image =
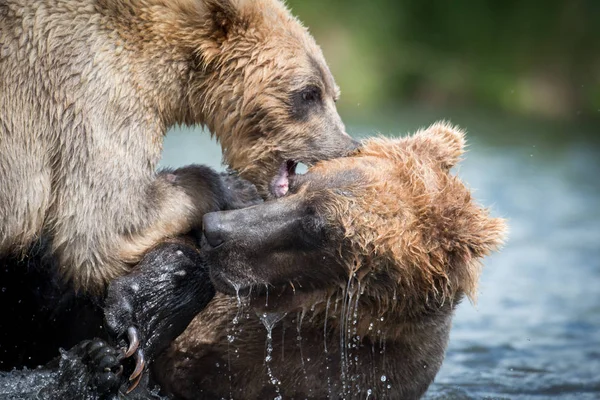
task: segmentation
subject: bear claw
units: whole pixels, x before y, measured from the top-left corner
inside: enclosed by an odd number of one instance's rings
[[[125,353],[125,358],[128,358],[132,356],[138,349],[140,344],[138,332],[136,328],[132,326],[127,329],[127,334],[129,341],[129,346]]]
[[[132,326],[127,329],[127,336],[129,343],[127,350],[123,349],[125,359],[133,356],[135,362],[135,366],[134,370],[128,379],[131,383],[126,392],[127,394],[134,390],[138,385],[142,377],[146,363],[143,351],[140,346],[139,334],[137,328]],[[122,366],[119,372],[122,372]]]
[[[191,238],[181,238],[158,245],[146,254],[137,266],[127,275],[114,279],[108,286],[104,309],[106,326],[110,337],[120,345],[121,360],[132,359],[128,364],[135,364],[133,371],[127,379],[130,384],[128,393],[135,389],[143,378],[145,368],[182,333],[194,316],[204,308],[214,296],[215,290],[209,278],[208,268]]]
[[[133,382],[127,392],[128,393],[136,387],[140,380],[144,370],[145,366],[145,360],[143,351],[140,349],[138,349],[135,354],[135,358],[136,362],[134,371],[132,373],[129,378],[129,382]]]

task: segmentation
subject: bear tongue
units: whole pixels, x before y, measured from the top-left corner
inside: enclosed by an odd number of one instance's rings
[[[297,161],[289,160],[280,165],[277,175],[273,179],[270,184],[270,191],[272,195],[276,198],[284,197],[288,193],[289,189],[289,182],[290,178],[294,176],[297,165]]]
[[[281,165],[279,169],[278,173],[273,179],[270,186],[271,192],[276,198],[282,197],[286,195],[288,191],[289,187],[289,175],[287,162]]]

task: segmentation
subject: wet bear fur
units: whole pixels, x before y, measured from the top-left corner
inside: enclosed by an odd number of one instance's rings
[[[318,163],[305,174],[292,178],[287,196],[242,210],[205,214],[206,250],[214,285],[222,292],[196,318],[155,364],[153,372],[164,389],[183,399],[262,399],[267,398],[312,399],[418,399],[424,394],[442,364],[455,308],[465,296],[475,300],[482,259],[502,244],[506,229],[504,220],[490,217],[488,210],[478,205],[463,182],[449,170],[458,162],[465,148],[464,132],[446,123],[437,123],[410,136],[396,139],[373,138],[365,141],[356,155]]]
[[[50,255],[47,242],[40,240],[27,252],[27,257],[5,257],[0,259],[0,361],[0,371],[9,371],[25,367],[34,368],[45,364],[58,355],[59,348],[70,349],[82,341],[98,337],[108,340],[115,339],[132,324],[138,327],[147,347],[146,352],[148,358],[164,347],[161,343],[175,338],[169,330],[178,325],[182,331],[193,315],[189,317],[176,310],[186,306],[181,290],[189,297],[189,285],[160,286],[161,277],[176,278],[177,268],[160,274],[161,268],[166,268],[168,258],[175,256],[173,246],[182,246],[185,252],[194,252],[195,245],[190,245],[190,238],[168,239],[149,251],[129,275],[114,280],[107,299],[98,300],[81,293],[76,293],[60,277],[56,258]],[[254,186],[233,173],[218,173],[205,166],[188,166],[185,170],[197,170],[210,180],[210,189],[201,194],[224,209],[237,209],[262,202]],[[212,293],[212,286],[205,275],[202,280],[189,272],[187,279],[191,283],[207,287],[206,291]],[[132,293],[129,286],[135,284],[144,287],[143,296]],[[192,268],[200,261],[191,261],[180,265]],[[162,324],[155,324],[157,318],[162,320]],[[177,173],[165,169],[164,173]],[[106,322],[105,313],[111,315]],[[149,271],[141,274],[142,268]]]
[[[5,0],[0,5],[0,256],[26,254],[32,244],[44,237],[61,277],[80,292],[101,295],[108,281],[127,273],[146,251],[165,238],[176,236],[200,226],[203,213],[221,208],[204,194],[206,177],[194,170],[181,170],[179,175],[156,173],[165,133],[171,126],[205,124],[223,146],[225,162],[263,190],[282,165],[312,162],[345,154],[356,146],[346,132],[334,105],[339,92],[320,50],[308,32],[279,0]]]
[[[225,161],[265,193],[270,181],[283,165],[316,161],[345,154],[356,146],[346,132],[333,103],[340,94],[319,48],[306,29],[279,0],[8,0],[0,2],[0,265],[3,290],[0,294],[3,312],[18,314],[18,320],[8,317],[0,320],[0,369],[39,364],[57,351],[56,343],[67,348],[101,325],[95,316],[86,326],[86,334],[65,337],[75,330],[67,323],[90,311],[73,309],[72,304],[90,303],[91,313],[96,312],[107,283],[130,272],[146,251],[166,239],[199,227],[204,213],[230,207],[222,196],[213,196],[212,175],[196,168],[157,172],[164,135],[174,125],[204,124],[222,145]],[[41,338],[38,332],[57,332]]]

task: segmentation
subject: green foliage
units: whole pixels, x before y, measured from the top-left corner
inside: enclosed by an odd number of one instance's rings
[[[375,109],[401,102],[439,106],[474,105],[524,114],[536,114],[558,118],[571,117],[583,114],[594,117],[600,115],[600,1],[590,0],[522,0],[482,1],[460,0],[289,0],[288,4],[310,29],[322,46],[342,91],[341,108],[353,113]]]

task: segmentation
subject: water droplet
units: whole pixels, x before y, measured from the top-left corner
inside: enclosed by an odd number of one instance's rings
[[[275,388],[277,395],[276,399],[282,399],[280,392],[280,382],[273,374],[270,363],[272,360],[273,346],[272,331],[275,324],[285,317],[288,313],[266,313],[260,314],[256,313],[265,327],[267,331],[267,345],[265,361],[267,368],[267,373],[270,379],[271,384],[275,386]]]
[[[384,382],[388,379],[387,378],[386,375],[382,375],[381,377],[381,381]]]

